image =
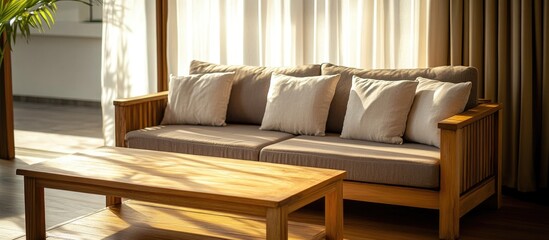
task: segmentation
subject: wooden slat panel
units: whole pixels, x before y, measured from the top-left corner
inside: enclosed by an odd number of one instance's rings
[[[163,115],[164,109],[167,104],[167,92],[138,97],[125,99],[119,99],[114,101],[115,109],[115,118],[116,146],[121,147],[125,147],[125,136],[127,132],[157,125],[161,122]]]
[[[497,143],[497,138],[496,133],[498,125],[497,118],[492,114],[481,119],[462,128],[463,130],[463,138],[461,142],[463,143],[463,161],[461,164],[464,170],[461,177],[461,182],[460,191],[462,195],[486,179],[490,177],[494,176],[496,167],[497,147],[495,144]]]
[[[479,138],[479,155],[477,161],[477,172],[475,175],[475,183],[478,183],[483,176],[483,166],[485,158],[484,153],[485,155],[485,151],[486,145],[483,145],[483,143],[486,144],[484,137],[485,137],[484,134],[486,130],[484,124],[486,118],[482,118],[477,125]]]
[[[116,146],[119,147],[125,147],[125,135],[127,132],[126,112],[124,107],[116,106],[115,107],[115,136]]]
[[[463,142],[464,158],[462,162],[461,161],[462,168],[464,171],[468,171],[468,162],[469,162],[467,158],[469,157],[469,146],[468,142],[469,138],[468,127],[465,127],[463,130]],[[461,186],[460,191],[462,192],[464,188],[467,183],[467,178],[466,180],[467,175],[465,174],[461,174]]]
[[[491,173],[490,168],[491,170],[492,166],[490,163],[493,156],[492,155],[492,151],[493,143],[491,139],[492,139],[493,119],[493,115],[491,115],[487,118],[486,123],[487,132],[486,135],[485,140],[488,144],[486,151],[485,159],[484,172],[484,178],[488,177]]]
[[[464,180],[462,183],[461,192],[464,192],[468,187],[470,183],[469,179],[469,175],[465,173],[471,172],[470,171],[470,166],[472,155],[473,148],[472,145],[471,127],[470,126],[466,127],[465,127],[463,131],[466,136],[464,136],[464,148],[466,149],[464,157],[464,163],[465,167],[462,169],[466,169],[465,170],[464,174],[462,174]]]
[[[492,161],[494,158],[494,148],[495,144],[493,140],[493,134],[495,126],[495,120],[494,115],[490,115],[490,118],[488,128],[489,132],[488,133],[487,140],[489,144],[488,145],[489,149],[488,150],[487,161],[486,176],[492,175],[490,174],[493,173],[493,165]]]
[[[488,145],[487,136],[487,132],[489,131],[487,127],[487,121],[489,117],[489,116],[481,120],[479,129],[481,130],[480,133],[480,143],[486,144],[481,147],[480,146],[481,152],[481,154],[479,160],[479,175],[478,173],[477,178],[476,182],[480,182],[485,177],[486,173],[485,171],[487,162],[487,149]]]
[[[476,182],[480,182],[485,176],[485,166],[487,163],[487,151],[488,143],[487,139],[486,134],[488,130],[487,125],[486,123],[489,116],[481,120],[479,128],[480,132],[480,143],[484,143],[482,147],[480,147],[481,152],[479,160],[479,172],[477,176]]]
[[[470,166],[472,163],[475,153],[476,146],[474,140],[475,142],[474,130],[473,126],[468,126],[470,137],[470,142],[469,142],[471,149],[470,154],[467,159],[468,163],[467,163],[469,167],[468,167],[466,171],[461,174],[466,174],[467,181],[464,187],[465,187],[464,191],[465,190],[468,188],[471,183],[472,179],[471,180],[472,170],[472,166]]]
[[[470,181],[468,186],[467,187],[468,190],[472,184],[473,185],[476,180],[476,174],[478,174],[474,171],[477,169],[478,161],[480,160],[478,156],[479,152],[479,147],[478,140],[479,142],[478,129],[478,122],[472,125],[471,125],[473,132],[472,137],[473,135],[473,143],[475,151],[474,152],[470,159],[471,163],[470,162],[471,167],[471,171],[469,172],[470,176]]]

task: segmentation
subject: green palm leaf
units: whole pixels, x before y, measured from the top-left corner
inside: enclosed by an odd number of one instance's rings
[[[54,17],[57,9],[56,2],[63,1],[61,0],[0,0],[0,32],[5,36],[4,41],[0,47],[0,62],[3,61],[4,49],[11,49],[10,45],[15,44],[18,34],[28,41],[31,35],[31,28],[40,31],[44,31],[44,24],[50,29],[55,22]],[[103,0],[84,1],[86,0],[64,0],[78,2],[88,5],[95,4],[101,5]]]

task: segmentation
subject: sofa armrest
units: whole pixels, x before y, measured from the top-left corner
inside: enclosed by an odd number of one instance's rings
[[[128,132],[152,126],[159,125],[162,120],[165,108],[167,104],[167,99],[168,91],[136,97],[114,100],[115,112],[115,129],[116,147],[125,147],[125,137]]]
[[[493,103],[491,99],[479,98],[478,100],[477,98],[477,103],[482,104],[484,104]]]
[[[462,209],[459,213],[460,198],[467,196],[472,202],[479,203],[494,194],[498,207],[501,202],[501,178],[502,134],[502,109],[501,105],[493,103],[479,105],[462,113],[453,116],[442,121],[438,125],[441,131],[440,162],[440,208],[446,211],[459,211],[452,214],[463,215],[467,210]],[[473,191],[482,188],[486,191]],[[473,196],[468,193],[478,194]]]
[[[478,106],[468,110],[464,112],[453,116],[442,121],[437,124],[440,129],[455,130],[460,129],[464,127],[480,120],[486,117],[494,114],[501,110],[501,105],[492,103],[488,104],[487,103],[483,104],[479,104]]]

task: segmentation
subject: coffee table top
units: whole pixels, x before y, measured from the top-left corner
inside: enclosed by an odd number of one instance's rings
[[[112,187],[128,190],[167,194],[177,196],[192,197],[239,203],[245,202],[249,204],[261,206],[277,206],[294,197],[309,192],[313,192],[337,181],[342,180],[345,175],[344,171],[277,164],[194,155],[124,148],[102,147],[24,167],[17,170],[17,174],[40,179],[53,180]]]

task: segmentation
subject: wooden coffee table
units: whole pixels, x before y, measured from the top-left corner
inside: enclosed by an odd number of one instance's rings
[[[25,195],[26,239],[46,239],[44,200],[44,188],[51,188],[98,194],[107,195],[106,206],[119,205],[121,197],[149,202],[205,210],[259,216],[265,218],[266,225],[265,232],[267,239],[288,239],[288,214],[318,199],[325,197],[325,229],[326,239],[343,239],[343,214],[342,183],[345,171],[304,167],[183,154],[123,148],[104,147],[17,169],[17,175],[24,175]]]

